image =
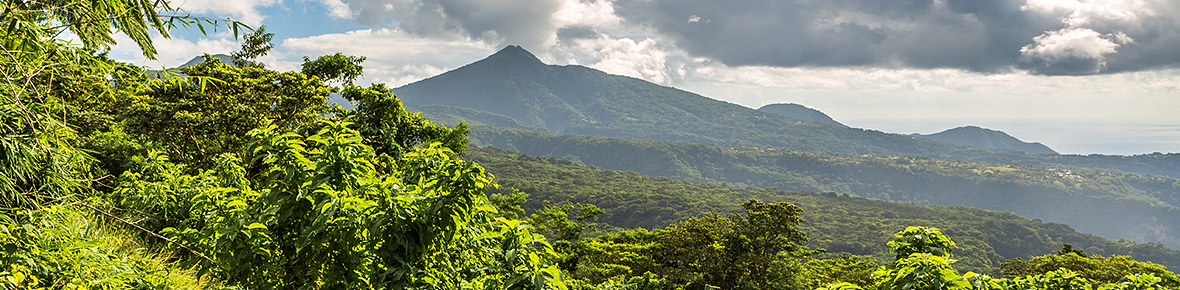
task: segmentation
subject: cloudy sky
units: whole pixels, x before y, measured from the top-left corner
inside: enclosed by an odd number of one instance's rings
[[[402,85],[476,61],[507,45],[519,44],[550,64],[577,64],[679,88],[753,108],[775,102],[793,102],[816,108],[851,126],[901,133],[931,133],[965,124],[1002,130],[1027,141],[1039,141],[1063,153],[1131,154],[1180,151],[1180,0],[733,0],[176,0],[172,3],[198,15],[239,20],[253,26],[263,25],[276,34],[274,52],[262,60],[274,69],[296,69],[301,58],[338,52],[367,56],[365,81]],[[172,39],[158,39],[159,60],[145,61],[129,41],[112,49],[114,58],[155,67],[174,67],[201,53],[228,53],[240,43],[224,30],[205,36],[194,31],[177,33]]]

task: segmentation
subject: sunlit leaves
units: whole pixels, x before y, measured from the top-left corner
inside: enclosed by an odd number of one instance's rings
[[[305,124],[314,124],[329,108],[326,98],[332,89],[315,79],[299,73],[273,71],[258,67],[237,67],[219,63],[215,58],[207,58],[206,62],[180,69],[187,76],[183,78],[165,78],[160,81],[154,81],[144,91],[117,101],[123,109],[114,113],[125,123],[126,131],[146,141],[159,144],[174,160],[205,168],[218,155],[224,153],[238,153],[247,142],[247,132],[271,124],[287,133]]]
[[[909,227],[904,230],[896,234],[897,239],[888,243],[890,249],[895,255],[895,260],[900,260],[910,257],[914,254],[928,254],[946,259],[949,262],[953,262],[951,250],[956,244],[945,236],[937,228],[919,227]]]
[[[950,249],[955,244],[936,229],[923,227],[910,227],[895,235],[899,238],[889,244],[895,253],[908,253],[908,256],[899,256],[894,264],[879,268],[874,274],[875,283],[864,288],[880,290],[926,289],[999,290],[1075,290],[1152,289],[1169,289],[1161,284],[1164,280],[1151,274],[1138,273],[1127,275],[1115,283],[1103,283],[1085,278],[1073,271],[1064,268],[1007,279],[996,279],[970,272],[960,276],[951,266]],[[826,290],[847,290],[862,289],[859,285],[840,282],[820,288]],[[1081,258],[1070,251],[1069,256]]]
[[[545,289],[562,288],[564,276],[551,262],[557,255],[541,235],[532,233],[522,221],[503,219],[488,202],[482,191],[492,180],[477,164],[454,159],[451,150],[435,143],[393,158],[375,158],[373,151],[348,122],[323,122],[314,125],[316,134],[306,137],[271,125],[252,131],[250,167],[261,168],[261,174],[250,182],[236,181],[243,172],[237,160],[225,155],[214,163],[219,165],[196,176],[179,175],[157,178],[155,183],[131,183],[136,187],[123,190],[128,194],[163,195],[185,191],[167,184],[175,180],[230,179],[226,182],[211,182],[199,185],[188,200],[189,217],[168,232],[216,258],[216,265],[204,265],[222,278],[256,288],[296,288],[312,285],[333,288],[426,288],[451,289],[470,287]],[[143,191],[162,186],[171,192]]]
[[[308,75],[315,76],[326,82],[331,81],[350,85],[359,77],[363,74],[363,66],[360,65],[367,59],[365,57],[349,56],[338,53],[331,55],[327,55],[319,57],[313,60],[304,56],[304,62],[301,66],[301,72]]]

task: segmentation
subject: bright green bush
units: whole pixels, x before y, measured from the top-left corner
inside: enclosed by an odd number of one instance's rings
[[[118,192],[130,206],[147,209],[152,200],[170,199],[180,206],[164,206],[150,216],[187,216],[163,231],[211,258],[202,262],[202,268],[225,280],[258,289],[290,289],[310,286],[353,289],[382,288],[482,289],[516,288],[539,289],[564,288],[563,275],[554,263],[556,254],[541,235],[532,234],[521,221],[501,218],[482,192],[492,179],[478,165],[453,158],[454,153],[437,142],[397,157],[377,156],[351,124],[324,121],[316,134],[306,137],[271,126],[252,132],[252,162],[243,162],[227,154],[218,158],[216,167],[194,176],[179,174],[180,168],[158,171],[162,175],[152,177],[130,174]],[[249,175],[246,168],[256,168],[261,171]]]
[[[861,289],[894,290],[910,289],[933,290],[1058,290],[1168,289],[1172,288],[1163,284],[1163,280],[1150,273],[1137,273],[1129,274],[1114,282],[1105,282],[1088,279],[1073,271],[1063,268],[1007,279],[996,279],[970,272],[961,275],[950,266],[954,263],[950,251],[955,244],[937,229],[922,227],[910,227],[894,235],[898,238],[889,243],[891,249],[897,256],[895,263],[878,269],[874,274],[875,283],[864,287],[846,282],[833,283],[816,289],[831,290],[850,290]],[[1076,257],[1081,257],[1072,252],[1067,254]]]

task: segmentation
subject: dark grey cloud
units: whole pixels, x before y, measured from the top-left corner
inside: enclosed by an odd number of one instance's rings
[[[621,0],[615,3],[617,13],[629,24],[646,26],[676,41],[676,45],[692,55],[712,58],[728,65],[762,65],[784,67],[821,67],[858,66],[961,69],[989,73],[1003,72],[1017,69],[1039,74],[1062,75],[1108,73],[1178,66],[1180,62],[1180,24],[1180,1],[1126,1],[1127,6],[1060,6],[1056,2],[1015,0],[844,0],[724,1],[702,0]]]
[[[436,37],[461,37],[498,43],[522,44],[528,47],[540,46],[550,39],[557,27],[552,15],[562,6],[560,0],[341,0],[351,11],[356,21],[365,25],[378,27],[393,26],[419,36]]]
[[[557,32],[557,38],[559,42],[567,42],[579,39],[590,39],[598,37],[600,33],[596,31],[591,27],[587,26],[571,26],[560,28]]]

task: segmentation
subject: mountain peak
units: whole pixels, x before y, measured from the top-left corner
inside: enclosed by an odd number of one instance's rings
[[[516,45],[509,45],[484,59],[487,61],[498,62],[506,62],[516,64],[543,65],[545,64],[533,54],[520,46]]]

